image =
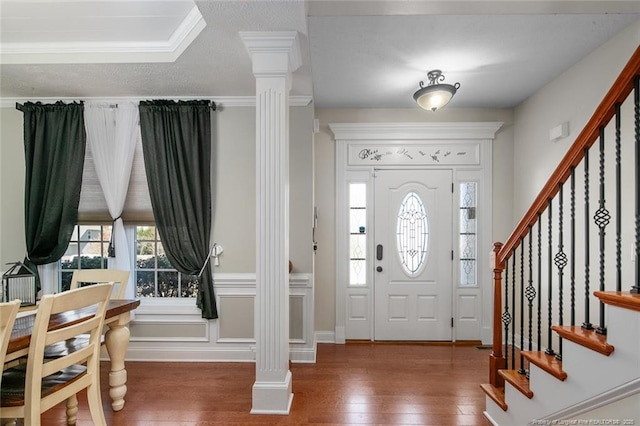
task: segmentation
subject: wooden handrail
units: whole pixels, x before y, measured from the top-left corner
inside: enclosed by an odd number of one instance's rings
[[[585,149],[592,146],[599,136],[599,129],[607,125],[614,115],[616,104],[622,104],[634,88],[634,77],[640,73],[640,46],[639,46],[610,89],[588,122],[530,207],[500,250],[497,255],[496,263],[501,264],[506,260],[511,252],[517,248],[520,242],[528,233],[529,227],[536,223],[538,216],[547,208],[548,200],[552,199],[558,192],[560,183],[566,182],[570,175],[572,167],[576,167],[584,157]]]

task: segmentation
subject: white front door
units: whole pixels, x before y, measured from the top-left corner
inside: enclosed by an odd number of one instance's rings
[[[452,341],[452,170],[378,170],[375,175],[374,236],[373,264],[375,269],[374,289],[374,340]]]

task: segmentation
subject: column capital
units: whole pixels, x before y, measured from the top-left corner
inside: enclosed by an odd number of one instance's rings
[[[240,36],[247,49],[252,60],[253,70],[254,75],[277,74],[288,74],[297,70],[302,64],[300,45],[297,31],[240,31]]]

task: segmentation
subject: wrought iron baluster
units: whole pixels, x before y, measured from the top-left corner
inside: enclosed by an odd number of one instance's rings
[[[634,172],[635,174],[635,261],[635,271],[634,277],[635,281],[631,289],[631,293],[640,294],[640,76],[636,76],[634,83],[635,134]]]
[[[509,326],[511,322],[511,315],[509,309],[509,264],[508,259],[505,262],[505,275],[504,306],[504,311],[502,315],[502,321],[504,325],[504,342],[505,348],[504,352],[505,360],[505,368],[508,368],[509,362]]]
[[[590,196],[589,171],[589,150],[587,146],[584,151],[584,158],[583,162],[584,166],[584,183],[585,187],[584,194],[585,206],[584,210],[585,218],[584,222],[585,244],[585,294],[584,292],[585,300],[584,321],[581,327],[588,330],[593,330],[593,326],[590,320],[590,210],[589,206]]]
[[[533,230],[532,225],[529,225],[528,235],[529,233],[528,252],[528,284],[525,292],[528,303],[528,350],[532,352],[532,343],[533,335],[532,337],[533,317],[533,301],[536,296],[536,291],[533,285],[532,242],[533,238],[532,231]]]
[[[541,298],[542,282],[542,242],[541,238],[542,228],[542,216],[539,212],[537,219],[538,223],[537,238],[537,244],[538,248],[537,253],[537,291],[538,295],[540,295],[537,299],[537,351],[541,351],[541,339],[542,325],[541,321],[542,315],[542,311],[541,306],[542,302]]]
[[[526,374],[526,370],[524,368],[524,358],[522,352],[524,349],[524,295],[525,291],[524,284],[524,238],[521,238],[520,243],[520,307],[520,352],[521,350],[520,359],[520,367],[518,371],[519,374]]]
[[[575,326],[575,283],[576,261],[575,230],[575,167],[571,167],[571,172],[570,203],[570,240],[571,250],[570,273],[570,325]]]
[[[553,293],[552,289],[553,271],[552,260],[553,262],[552,245],[552,201],[550,198],[548,201],[548,256],[548,312],[547,336],[548,344],[545,354],[549,355],[555,355],[555,351],[553,350],[552,331],[552,297]]]
[[[512,259],[512,307],[513,317],[515,320],[517,314],[516,297],[516,254],[515,250],[511,253]],[[512,365],[511,369],[515,371],[516,361],[515,352],[516,344],[515,337],[516,331],[515,322],[512,328],[512,344],[511,348],[512,352]]]
[[[616,180],[616,263],[616,291],[622,291],[622,251],[621,247],[622,243],[622,211],[621,202],[622,198],[621,193],[621,104],[617,103],[615,106],[615,136],[616,140],[615,144]]]
[[[558,293],[559,297],[558,304],[558,311],[559,325],[563,326],[563,287],[564,269],[567,264],[567,257],[564,251],[563,217],[564,204],[563,195],[563,184],[560,182],[559,189],[559,199],[558,225],[559,229],[558,236],[558,253],[555,255],[554,260],[555,265],[558,269]],[[562,360],[562,338],[559,338],[559,344],[558,353],[555,357],[559,360]]]
[[[600,291],[605,291],[605,228],[609,223],[611,218],[609,212],[605,206],[605,145],[604,126],[600,127],[599,148],[599,207],[594,216],[594,220],[599,229],[599,280],[600,284],[599,287]],[[599,302],[599,311],[600,315],[599,320],[600,324],[595,331],[599,334],[606,335],[605,318],[605,306],[603,302]]]

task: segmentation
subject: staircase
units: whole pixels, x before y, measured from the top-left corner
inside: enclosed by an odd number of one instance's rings
[[[490,383],[481,385],[487,397],[485,415],[493,425],[512,426],[544,424],[640,424],[640,318],[640,46],[635,52],[589,121],[506,243],[494,243],[494,293],[493,344],[490,360]],[[618,404],[615,418],[597,417],[613,404]],[[633,247],[633,255],[623,256],[623,247]]]

